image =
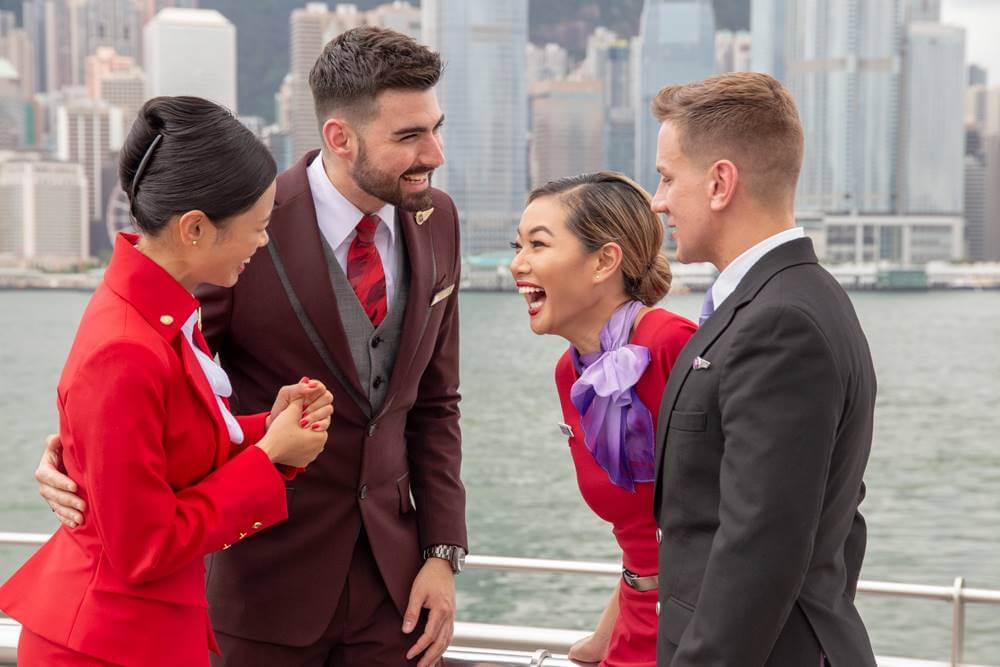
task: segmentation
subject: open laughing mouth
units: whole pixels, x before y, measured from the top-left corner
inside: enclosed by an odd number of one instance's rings
[[[545,303],[547,297],[544,289],[537,285],[525,282],[518,282],[517,285],[519,293],[524,296],[528,304],[528,308],[529,316],[534,317],[540,312]]]

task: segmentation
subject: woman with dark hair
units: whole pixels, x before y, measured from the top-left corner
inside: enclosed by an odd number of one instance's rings
[[[650,196],[630,179],[610,171],[556,180],[532,191],[519,226],[511,272],[528,305],[531,329],[537,334],[555,334],[571,343],[556,365],[555,378],[565,421],[561,426],[568,440],[582,496],[595,513],[608,522],[623,553],[623,575],[593,634],[573,646],[569,657],[582,662],[598,662],[608,667],[655,667],[656,657],[657,614],[657,532],[653,514],[654,438],[660,401],[673,363],[696,328],[692,322],[655,305],[668,294],[672,276],[662,248],[664,233],[661,220],[650,209]]]
[[[160,97],[145,103],[121,153],[120,176],[140,235],[120,234],[102,284],[88,303],[60,379],[57,394],[64,465],[89,507],[88,521],[76,529],[62,528],[0,589],[0,608],[22,624],[17,663],[23,667],[62,665],[208,666],[208,649],[217,650],[207,612],[203,555],[232,545],[287,517],[285,480],[312,461],[323,449],[332,413],[332,396],[320,383],[306,379],[280,389],[270,413],[235,418],[229,409],[230,384],[225,372],[214,362],[198,326],[198,303],[191,293],[201,283],[232,287],[256,250],[268,242],[266,229],[274,198],[276,165],[264,146],[225,109],[197,97]]]

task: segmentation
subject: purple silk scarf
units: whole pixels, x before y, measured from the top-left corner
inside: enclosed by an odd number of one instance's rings
[[[636,482],[654,481],[654,431],[651,413],[637,396],[634,387],[649,365],[651,358],[648,348],[627,343],[638,312],[644,307],[641,302],[631,301],[619,308],[604,326],[599,336],[602,351],[581,355],[571,346],[571,354],[579,376],[571,388],[570,399],[581,416],[585,445],[601,468],[606,471],[611,483],[634,493]]]

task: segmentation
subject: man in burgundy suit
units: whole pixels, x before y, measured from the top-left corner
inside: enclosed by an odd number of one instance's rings
[[[309,153],[278,179],[268,247],[255,254],[236,287],[201,291],[203,332],[232,380],[235,411],[249,413],[266,410],[280,385],[302,375],[322,380],[334,394],[335,412],[325,452],[287,487],[289,520],[214,555],[207,562],[207,584],[211,615],[224,656],[213,664],[228,667],[436,664],[454,632],[455,578],[467,549],[464,488],[460,480],[458,301],[460,259],[457,212],[449,196],[430,187],[431,172],[444,162],[439,131],[443,118],[433,90],[442,70],[439,56],[397,32],[367,27],[348,31],[329,43],[309,75],[324,149]],[[74,488],[56,472],[58,444],[51,443],[37,474],[45,497],[65,522],[83,521],[82,505],[56,488]]]

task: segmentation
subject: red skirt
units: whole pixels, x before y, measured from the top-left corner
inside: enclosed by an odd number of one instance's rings
[[[619,588],[619,614],[612,633],[607,656],[601,663],[601,667],[655,667],[658,620],[655,608],[658,597],[658,590],[641,592],[637,591],[623,582]]]
[[[48,640],[34,633],[22,626],[17,653],[17,667],[52,667],[57,665],[61,667],[116,667],[114,664],[77,652]]]

